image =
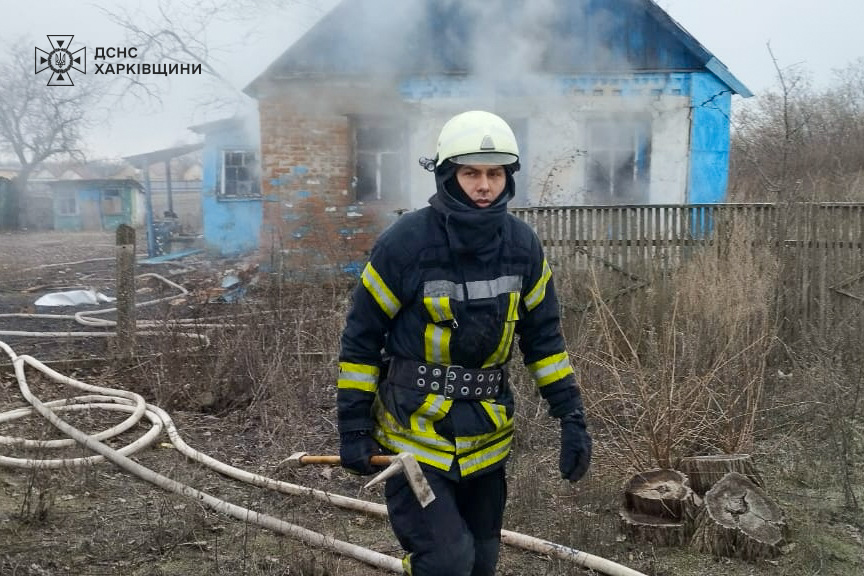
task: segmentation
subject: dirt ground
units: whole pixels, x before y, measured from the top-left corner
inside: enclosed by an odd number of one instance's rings
[[[194,500],[167,492],[107,463],[76,469],[17,469],[0,464],[0,575],[173,575],[369,575],[382,573],[366,565],[212,511]],[[658,548],[629,541],[618,529],[619,477],[604,457],[602,433],[598,433],[594,468],[588,478],[574,487],[555,479],[556,471],[555,430],[539,427],[526,416],[517,426],[516,450],[509,467],[509,499],[505,528],[544,538],[619,562],[650,576],[864,575],[864,545],[860,513],[844,512],[836,492],[819,488],[817,462],[786,455],[767,439],[760,449],[764,475],[773,495],[787,512],[790,529],[789,544],[780,557],[755,563],[703,556],[683,548]],[[87,383],[134,390],[169,411],[185,441],[192,447],[233,466],[283,481],[383,503],[380,489],[362,490],[363,481],[332,468],[289,469],[280,463],[293,451],[334,452],[336,445],[331,382],[321,382],[322,394],[282,410],[255,404],[255,397],[241,407],[198,395],[193,391],[175,391],[176,381],[187,377],[190,387],[213,363],[220,363],[218,346],[212,356],[188,354],[183,365],[165,365],[166,350],[143,356],[133,365],[109,361],[111,347],[104,341],[0,337],[18,352],[49,361],[56,370]],[[0,239],[0,314],[41,312],[32,303],[45,292],[86,285],[113,295],[113,261],[113,235],[105,233],[1,234]],[[181,456],[164,435],[132,458],[138,463],[215,496],[320,533],[400,558],[401,551],[385,519],[348,511],[304,497],[281,494],[231,480]],[[563,562],[504,546],[499,571],[502,576],[588,574]],[[164,265],[156,269],[191,287],[218,285],[220,274],[236,262],[196,259]],[[62,437],[51,425],[29,418],[0,424],[0,435],[46,440]],[[6,355],[0,356],[0,413],[25,405]],[[93,434],[123,419],[117,414],[95,410],[63,415],[75,426]],[[80,330],[72,322],[43,319],[0,318],[0,330]],[[77,394],[28,371],[33,392],[45,401]],[[0,444],[0,456],[34,457],[44,451]],[[140,436],[147,427],[140,425],[107,443],[117,448]],[[75,446],[50,458],[90,455]],[[167,388],[159,386],[167,371],[182,371]],[[154,318],[168,312],[163,307],[152,312]]]

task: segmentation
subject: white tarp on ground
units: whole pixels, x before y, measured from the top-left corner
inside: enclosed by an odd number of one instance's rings
[[[66,306],[93,305],[104,303],[114,302],[116,299],[97,292],[92,290],[77,290],[47,294],[36,300],[35,306],[57,307]]]

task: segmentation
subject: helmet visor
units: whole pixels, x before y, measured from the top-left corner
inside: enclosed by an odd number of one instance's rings
[[[509,153],[493,152],[483,152],[481,153],[476,153],[460,155],[449,158],[451,162],[461,165],[498,165],[502,166],[516,163],[518,160],[518,156]]]

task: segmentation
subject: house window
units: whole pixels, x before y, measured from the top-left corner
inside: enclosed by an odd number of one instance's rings
[[[391,201],[403,195],[404,128],[400,122],[390,119],[378,117],[359,117],[354,119],[355,178],[354,183],[356,201]]]
[[[587,179],[587,190],[590,201],[599,204],[640,204],[648,201],[651,149],[651,123],[646,120],[628,120],[593,120],[588,122],[589,145]]]
[[[217,186],[217,196],[221,199],[234,199],[261,198],[261,193],[258,178],[258,169],[257,156],[254,151],[242,150],[224,150],[222,157],[222,168]]]
[[[101,208],[102,214],[106,216],[122,215],[123,212],[121,192],[120,188],[107,188],[102,191]]]
[[[75,191],[69,190],[56,192],[56,211],[59,216],[74,216],[78,214],[78,206]]]

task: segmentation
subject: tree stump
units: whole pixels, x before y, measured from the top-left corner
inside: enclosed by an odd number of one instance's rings
[[[674,520],[682,520],[685,506],[692,500],[692,493],[687,476],[676,470],[666,469],[659,469],[639,473],[632,477],[625,486],[625,503],[626,509],[639,514]]]
[[[784,536],[786,525],[782,509],[764,493],[762,489],[745,476],[736,472],[730,472],[705,494],[704,505],[696,521],[696,529],[690,544],[697,550],[717,556],[734,557],[750,561],[777,556],[785,542]]]
[[[690,480],[689,486],[697,494],[702,496],[707,492],[728,473],[735,472],[746,477],[759,487],[764,487],[763,482],[749,454],[725,454],[723,455],[711,455],[688,457],[682,459],[678,467]]]
[[[622,508],[619,512],[621,520],[622,530],[627,536],[635,541],[654,545],[660,547],[679,547],[685,545],[689,540],[690,531],[686,522],[657,517],[636,513]]]
[[[638,541],[661,546],[680,546],[689,540],[698,503],[695,495],[688,485],[688,478],[679,471],[667,469],[658,469],[640,473],[632,477],[625,487],[625,502],[619,513],[624,533]]]

